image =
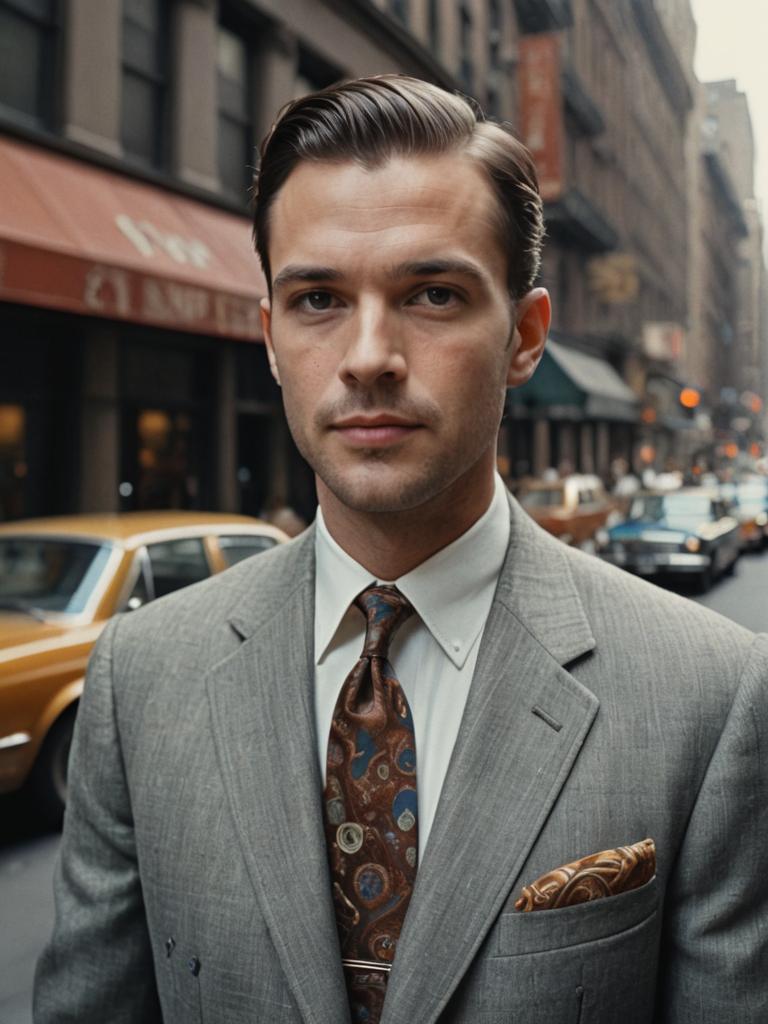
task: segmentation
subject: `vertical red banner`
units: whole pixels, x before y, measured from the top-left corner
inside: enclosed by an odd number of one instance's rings
[[[564,185],[564,138],[563,105],[561,83],[561,42],[559,33],[538,33],[521,37],[519,45],[519,80],[520,120],[522,140],[531,152],[537,167],[541,196],[546,201],[553,201],[561,196]]]

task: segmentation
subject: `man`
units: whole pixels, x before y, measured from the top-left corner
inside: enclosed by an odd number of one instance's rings
[[[289,104],[263,145],[256,210],[256,242],[271,290],[262,310],[269,358],[297,445],[316,471],[320,510],[315,527],[290,544],[109,624],[92,659],[73,749],[70,798],[56,883],[58,924],[37,970],[36,1024],[132,1022],[467,1024],[718,1024],[768,1021],[768,724],[766,716],[767,643],[724,620],[557,543],[527,519],[494,475],[496,440],[506,389],[528,381],[542,354],[549,321],[548,294],[535,286],[542,232],[541,205],[529,156],[510,134],[478,119],[470,105],[423,82],[394,76],[348,83]]]

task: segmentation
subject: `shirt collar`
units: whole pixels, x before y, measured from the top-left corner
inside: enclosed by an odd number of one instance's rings
[[[457,668],[461,669],[484,626],[491,605],[496,582],[506,553],[510,530],[510,516],[506,490],[500,477],[496,474],[493,498],[488,509],[463,535],[396,581],[379,581],[347,554],[330,535],[319,508],[317,513],[316,549],[315,656],[316,664],[322,660],[354,598],[374,582],[393,582],[410,601],[435,640]]]

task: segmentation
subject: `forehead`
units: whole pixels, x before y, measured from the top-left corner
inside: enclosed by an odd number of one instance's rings
[[[286,264],[301,263],[363,267],[382,265],[403,259],[419,259],[448,253],[467,255],[483,265],[491,275],[506,274],[506,259],[500,243],[501,214],[497,198],[483,169],[469,157],[453,154],[424,157],[393,157],[380,167],[367,169],[354,162],[302,162],[295,168],[276,197],[270,216],[270,259],[273,278]]]

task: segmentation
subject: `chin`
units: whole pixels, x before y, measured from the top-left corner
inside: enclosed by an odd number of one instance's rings
[[[354,511],[364,513],[394,513],[410,511],[428,503],[449,486],[454,475],[452,466],[440,466],[434,461],[428,464],[430,469],[399,470],[380,462],[343,470],[338,467],[320,467],[317,472],[324,485],[342,505]]]

